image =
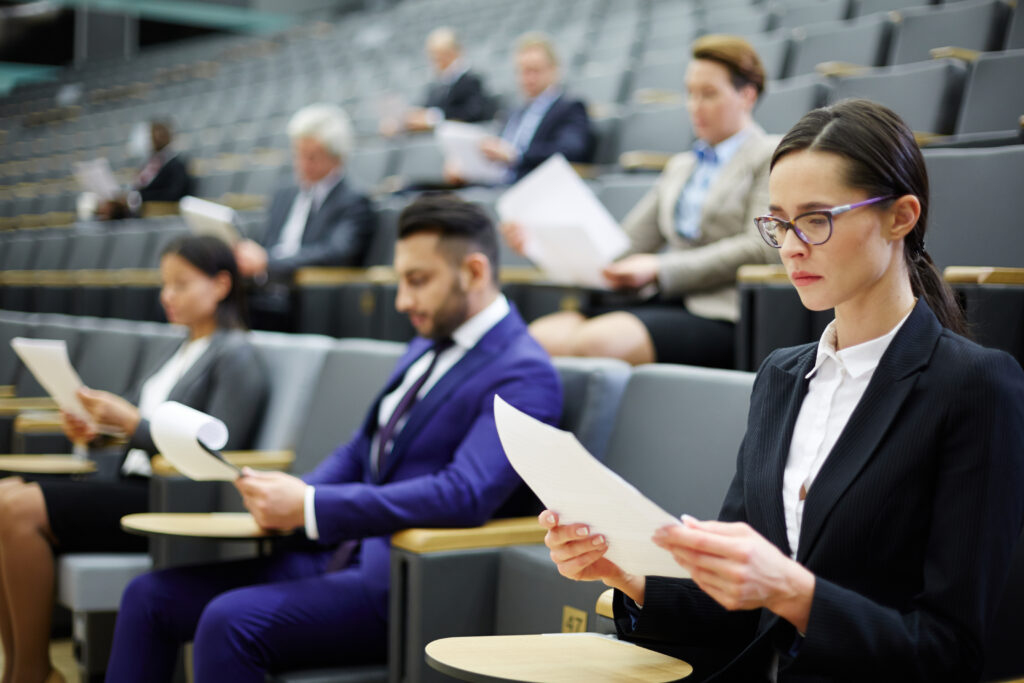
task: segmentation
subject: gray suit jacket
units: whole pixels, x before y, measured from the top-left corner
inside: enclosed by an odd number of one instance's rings
[[[251,447],[262,416],[269,389],[266,368],[249,341],[247,332],[239,330],[219,330],[213,334],[209,347],[179,380],[171,390],[167,400],[178,402],[222,420],[229,430],[229,438],[224,450],[237,450]],[[152,454],[158,452],[150,434],[149,421],[142,419],[129,443],[129,448],[140,448]],[[126,398],[137,406],[143,383],[168,361],[172,352],[141,374],[142,379]]]
[[[753,223],[754,217],[767,213],[769,162],[779,137],[768,135],[754,123],[750,134],[709,187],[700,222],[701,234],[697,241],[686,240],[675,230],[675,211],[681,193],[695,167],[696,158],[693,152],[680,153],[671,159],[655,185],[626,216],[622,225],[631,240],[630,253],[661,253],[659,282],[663,295],[670,298],[683,297],[688,310],[703,317],[734,321],[738,319],[738,298],[735,286],[736,270],[740,265],[778,262],[778,253],[763,241]]]
[[[286,258],[270,258],[268,268],[269,276],[276,279],[289,278],[296,269],[308,266],[361,266],[373,235],[375,220],[369,199],[351,186],[343,177],[325,198],[320,207],[310,212],[298,252]],[[262,246],[268,249],[277,243],[298,192],[297,186],[277,190],[272,200],[269,212],[269,223],[261,241]]]

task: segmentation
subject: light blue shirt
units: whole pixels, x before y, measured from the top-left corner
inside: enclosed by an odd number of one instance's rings
[[[677,232],[686,239],[696,242],[701,236],[700,221],[708,190],[720,173],[722,168],[728,163],[749,135],[749,130],[745,128],[713,147],[700,139],[694,144],[693,151],[696,157],[696,165],[681,193],[675,210],[675,224]]]
[[[501,137],[513,146],[519,156],[528,148],[542,120],[552,105],[562,94],[558,86],[552,85],[527,104],[509,119],[502,133]]]

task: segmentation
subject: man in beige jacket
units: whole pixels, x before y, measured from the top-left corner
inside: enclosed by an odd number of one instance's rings
[[[721,367],[733,366],[735,323],[738,317],[738,299],[735,284],[737,268],[742,264],[775,262],[778,255],[762,241],[752,220],[767,211],[769,162],[778,138],[768,135],[752,120],[752,112],[764,85],[764,69],[755,51],[745,40],[729,36],[706,36],[696,41],[685,77],[689,112],[697,141],[692,151],[673,156],[655,185],[624,220],[623,226],[632,243],[628,254],[605,269],[604,275],[614,289],[639,289],[656,284],[660,295],[646,304],[589,317],[577,312],[560,312],[540,318],[530,326],[531,332],[551,355],[606,356],[621,358],[631,363],[670,362]],[[503,228],[512,248],[521,246],[520,233],[514,225]]]

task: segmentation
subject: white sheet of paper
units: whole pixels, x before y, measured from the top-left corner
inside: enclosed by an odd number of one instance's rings
[[[603,534],[608,542],[607,558],[630,574],[688,578],[689,573],[675,561],[669,552],[655,545],[651,539],[657,528],[682,522],[647,498],[634,487],[595,459],[572,434],[547,425],[527,415],[496,396],[494,408],[497,430],[507,457],[512,466],[548,509],[556,511],[563,524],[586,523],[594,533]]]
[[[98,158],[93,160],[74,162],[73,167],[74,175],[81,188],[85,191],[94,193],[102,199],[111,199],[121,194],[122,190],[111,169],[109,162],[106,158]]]
[[[35,339],[15,337],[10,343],[15,352],[28,368],[39,383],[56,402],[61,409],[82,419],[92,425],[92,420],[76,395],[77,390],[84,385],[70,361],[65,340]]]
[[[565,158],[561,154],[551,157],[515,184],[497,201],[497,213],[502,221],[518,223],[525,231],[525,252],[552,280],[596,287],[608,287],[600,271],[629,248],[629,239],[615,220]]]
[[[193,234],[200,235],[210,235],[219,239],[232,246],[241,240],[240,236],[235,226],[237,222],[237,215],[234,209],[224,205],[191,196],[185,196],[179,202],[180,213]]]
[[[151,436],[160,453],[183,474],[194,480],[206,481],[210,480],[233,481],[240,475],[239,469],[209,451],[217,451],[227,443],[228,433],[226,425],[218,419],[179,403],[168,401],[157,407],[150,419]]]
[[[443,121],[435,127],[435,135],[447,162],[453,165],[464,180],[471,183],[492,184],[500,183],[505,177],[508,169],[506,165],[489,160],[480,150],[480,144],[483,139],[494,136],[488,129],[476,125],[451,121]]]

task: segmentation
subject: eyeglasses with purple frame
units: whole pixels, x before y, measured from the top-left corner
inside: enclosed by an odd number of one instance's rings
[[[829,209],[821,209],[800,214],[790,221],[769,215],[755,218],[754,221],[760,234],[767,244],[774,248],[781,248],[782,238],[775,233],[777,228],[792,229],[800,240],[810,245],[821,245],[829,240],[833,231],[833,217],[848,212],[854,209],[890,199],[890,195],[876,197],[850,204],[837,206]],[[824,228],[824,224],[817,224],[805,220],[823,215],[827,220],[828,231],[824,238],[816,241],[808,236],[808,232],[820,232]],[[798,224],[803,223],[803,230]]]

